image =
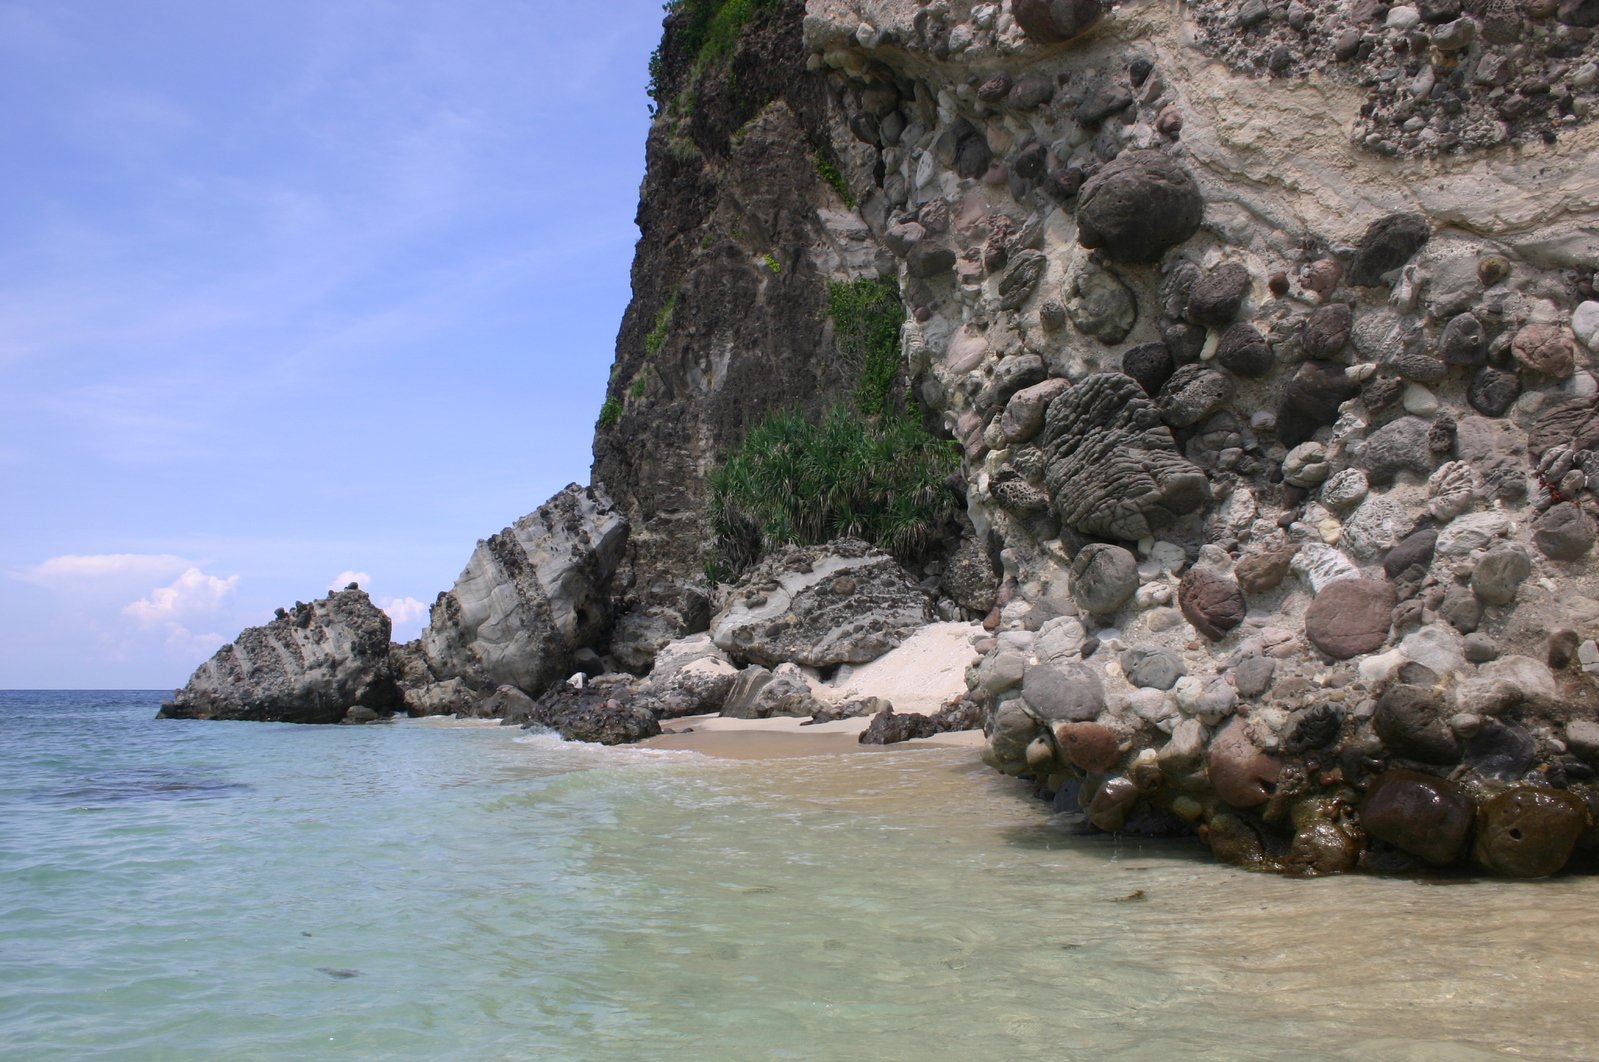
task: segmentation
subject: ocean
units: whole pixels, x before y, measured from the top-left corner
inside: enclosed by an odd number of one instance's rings
[[[420,720],[351,728],[155,720],[162,692],[0,692],[0,1057],[11,1059],[1281,1059],[1589,1058],[1599,1055],[1599,879],[1432,882],[1364,877],[1293,881],[1218,867],[1197,844],[1069,837],[1019,783],[992,774],[969,748],[898,748],[775,760],[716,760],[692,752],[588,747],[510,728]]]

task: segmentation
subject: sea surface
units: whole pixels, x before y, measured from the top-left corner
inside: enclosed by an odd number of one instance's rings
[[[1365,1059],[1590,1058],[1599,1056],[1599,879],[1523,883],[1352,878],[1294,882],[1215,866],[1198,847],[1069,837],[1018,785],[983,768],[970,748],[904,748],[766,761],[713,760],[694,753],[595,748],[508,728],[421,721],[351,728],[155,720],[160,692],[0,693],[0,1058],[11,1059]]]

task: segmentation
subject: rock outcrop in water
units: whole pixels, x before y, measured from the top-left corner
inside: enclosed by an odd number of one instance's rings
[[[1300,874],[1461,866],[1532,877],[1599,859],[1599,578],[1593,549],[1599,505],[1599,125],[1599,44],[1591,2],[1155,4],[788,0],[756,11],[729,54],[706,57],[690,29],[696,4],[678,5],[665,24],[630,306],[595,443],[594,476],[611,494],[538,531],[583,578],[538,582],[485,545],[421,642],[398,656],[413,705],[453,706],[509,682],[534,698],[589,654],[651,678],[612,685],[659,717],[734,699],[736,712],[812,712],[818,675],[854,652],[816,654],[932,618],[978,618],[962,711],[983,715],[989,763],[1028,782],[1082,829],[1198,835],[1223,860]],[[793,405],[809,415],[854,396],[861,369],[828,316],[829,283],[891,277],[907,309],[897,374],[926,420],[960,446],[964,539],[901,580],[890,623],[855,613],[841,573],[799,588],[778,570],[732,593],[707,582],[709,473],[766,412]],[[888,738],[929,725],[885,714],[875,730]],[[495,613],[496,592],[523,603]]]
[[[389,716],[405,707],[390,654],[391,621],[355,584],[311,604],[297,603],[292,610],[279,610],[275,619],[263,626],[246,629],[233,642],[220,648],[161,709],[162,717],[310,723],[364,722]]]

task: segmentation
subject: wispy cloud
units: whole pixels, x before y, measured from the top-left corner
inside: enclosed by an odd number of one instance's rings
[[[198,568],[190,567],[170,584],[153,590],[147,596],[124,606],[123,613],[147,627],[174,623],[191,616],[213,613],[238,586],[240,578],[237,574],[224,579],[204,573]]]
[[[190,567],[190,562],[181,557],[168,554],[117,553],[118,554],[63,555],[50,558],[44,562],[9,573],[12,578],[46,588],[57,588],[114,581],[146,581],[162,578]]]

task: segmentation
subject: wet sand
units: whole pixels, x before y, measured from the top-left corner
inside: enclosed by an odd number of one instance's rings
[[[859,744],[858,738],[871,722],[866,717],[805,726],[803,718],[735,719],[703,714],[664,722],[662,735],[640,743],[641,747],[692,751],[723,759],[755,760],[882,751],[884,746]],[[888,747],[899,749],[958,746],[977,750],[984,740],[981,731],[964,731],[911,741]]]

